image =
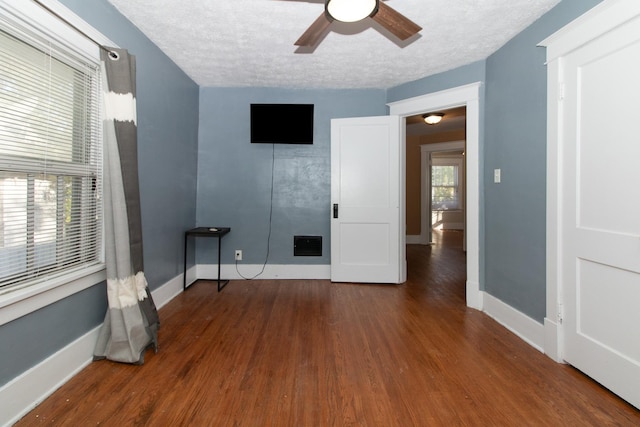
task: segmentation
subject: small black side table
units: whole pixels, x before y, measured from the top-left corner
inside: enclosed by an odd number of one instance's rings
[[[229,280],[222,281],[220,278],[221,260],[221,239],[230,232],[230,228],[226,227],[198,227],[185,231],[184,256],[184,266],[183,287],[183,291],[187,289],[186,278],[188,240],[189,236],[200,237],[218,237],[218,263],[217,288],[219,292],[228,284]]]

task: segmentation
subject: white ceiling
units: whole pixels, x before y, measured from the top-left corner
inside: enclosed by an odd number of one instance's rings
[[[293,43],[324,10],[323,0],[108,0],[159,47],[200,86],[223,87],[338,88],[377,88],[384,89],[484,59],[560,1],[556,0],[389,0],[387,4],[422,27],[420,34],[404,43],[394,41],[393,37],[369,18],[356,24],[332,23],[331,30],[313,53],[299,53]]]

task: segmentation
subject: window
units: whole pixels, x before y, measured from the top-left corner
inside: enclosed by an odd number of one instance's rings
[[[17,26],[6,20],[0,20],[0,295],[102,263],[101,155],[100,100],[100,72],[97,64],[33,31]]]
[[[450,210],[461,209],[461,197],[460,184],[462,181],[462,160],[454,158],[433,158],[431,171],[432,201],[432,210]]]

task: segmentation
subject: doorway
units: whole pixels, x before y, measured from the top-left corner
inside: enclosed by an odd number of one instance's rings
[[[431,204],[431,175],[430,171],[431,157],[442,151],[445,156],[455,153],[463,153],[465,148],[466,107],[462,107],[437,111],[442,120],[434,125],[427,124],[424,117],[432,113],[427,113],[406,117],[406,196],[406,225],[407,243],[428,245],[432,243],[431,222],[432,209]],[[458,206],[456,215],[451,211],[444,213],[448,218],[453,215],[462,216],[463,206]],[[458,181],[464,188],[464,175]],[[464,196],[460,200],[464,205]]]
[[[479,103],[479,91],[481,84],[478,82],[463,86],[399,101],[389,104],[391,115],[396,115],[405,119],[426,112],[462,107],[466,107],[466,147],[465,151],[466,167],[466,199],[467,221],[466,227],[467,265],[466,298],[467,306],[482,310],[483,306],[482,295],[479,288],[480,264],[479,238],[480,226],[479,218],[480,206],[479,196],[480,190],[479,135],[480,112]],[[400,159],[406,158],[406,144],[400,144]],[[406,164],[403,168],[402,175],[406,175]],[[403,137],[406,142],[406,129],[403,129],[404,133]],[[400,177],[404,182],[404,176]],[[406,203],[406,199],[400,202]]]
[[[466,162],[464,158],[465,144],[464,140],[439,143],[429,143],[420,145],[420,192],[418,196],[420,204],[420,235],[417,243],[430,245],[433,241],[433,230],[434,220],[451,223],[456,222],[456,227],[441,227],[445,228],[458,228],[465,229],[466,217],[466,194],[465,190]],[[434,166],[456,166],[456,178],[454,184],[454,192],[458,196],[454,207],[449,202],[443,210],[441,205],[444,200],[433,200],[433,186],[441,183],[434,182],[433,173]],[[463,241],[463,247],[466,252],[466,237]],[[407,174],[407,182],[410,178],[408,169]],[[465,135],[462,129],[461,136]]]

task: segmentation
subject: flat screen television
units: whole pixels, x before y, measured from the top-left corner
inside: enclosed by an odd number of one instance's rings
[[[251,104],[250,111],[251,143],[300,144],[313,144],[314,118],[314,104]]]

